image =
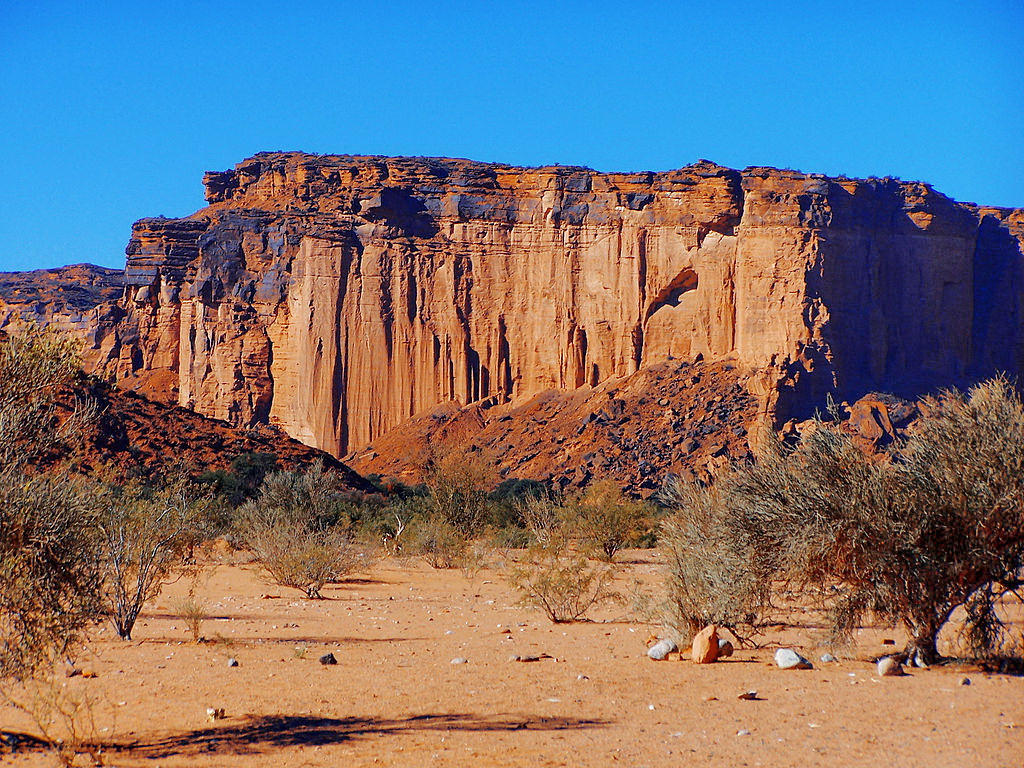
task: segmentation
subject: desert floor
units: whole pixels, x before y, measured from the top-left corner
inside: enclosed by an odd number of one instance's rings
[[[897,631],[864,629],[849,654],[834,663],[820,663],[813,622],[797,620],[760,639],[760,649],[739,649],[732,658],[711,665],[649,660],[644,653],[652,628],[629,617],[627,608],[611,607],[598,611],[595,622],[554,625],[542,613],[519,606],[499,567],[473,573],[433,570],[417,561],[383,559],[354,581],[327,588],[325,600],[315,601],[264,581],[255,565],[233,562],[211,563],[198,588],[212,616],[202,625],[207,642],[193,644],[176,608],[189,588],[186,580],[170,585],[141,618],[131,643],[121,643],[104,626],[77,665],[94,676],[60,679],[62,696],[89,696],[96,734],[107,743],[105,763],[120,766],[673,766],[1024,766],[1024,678],[985,672],[975,665],[913,670],[903,678],[879,678],[870,659],[893,649],[882,639],[904,640]],[[656,551],[624,552],[623,590],[636,580],[656,588],[661,570]],[[778,644],[795,646],[816,663],[813,671],[779,670],[771,660]],[[16,766],[54,764],[52,753],[23,749],[0,760]],[[0,730],[31,733],[35,729],[22,712],[0,708]],[[551,656],[529,664],[510,660],[515,654]],[[206,708],[224,708],[225,718],[210,722]],[[738,693],[757,689],[758,701],[738,700]],[[333,652],[337,665],[320,665],[319,656]]]

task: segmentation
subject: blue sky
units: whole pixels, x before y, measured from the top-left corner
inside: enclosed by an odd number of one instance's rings
[[[27,269],[86,261],[120,267],[132,221],[147,215],[185,216],[203,206],[201,173],[228,168],[256,151],[284,149],[324,153],[442,155],[529,165],[554,163],[586,165],[601,170],[663,170],[707,158],[728,166],[771,165],[823,173],[922,179],[956,199],[1024,208],[1024,4],[1019,0],[964,2],[549,2],[232,2],[178,3],[0,0],[0,270]]]

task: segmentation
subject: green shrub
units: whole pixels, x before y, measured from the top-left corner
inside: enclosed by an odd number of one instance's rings
[[[302,590],[310,598],[320,598],[324,584],[342,579],[363,562],[351,536],[351,501],[336,473],[325,471],[320,462],[316,462],[306,473],[276,472],[267,476],[258,496],[240,508],[236,527],[241,538],[273,580],[280,585]]]
[[[563,525],[604,559],[610,562],[618,551],[636,540],[645,530],[646,512],[644,504],[625,495],[615,481],[603,480],[592,484],[580,494],[568,500],[563,507]]]
[[[538,548],[529,552],[526,562],[510,569],[508,579],[511,585],[522,593],[521,604],[543,611],[551,621],[557,623],[581,621],[592,608],[600,604],[618,599],[618,595],[612,587],[614,573],[609,565],[593,565],[582,554],[556,552],[549,548]]]

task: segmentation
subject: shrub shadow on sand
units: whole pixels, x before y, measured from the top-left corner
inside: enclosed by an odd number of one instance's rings
[[[338,745],[365,736],[396,735],[415,732],[507,732],[523,730],[558,731],[605,727],[609,721],[563,717],[517,716],[485,716],[455,713],[451,714],[429,714],[394,719],[358,717],[338,718],[297,715],[272,715],[248,716],[237,724],[197,729],[152,740],[109,745],[108,751],[132,757],[151,759],[210,754],[240,755],[303,746]]]

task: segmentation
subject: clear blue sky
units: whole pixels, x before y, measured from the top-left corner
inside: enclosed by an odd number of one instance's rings
[[[669,170],[705,157],[728,166],[773,165],[813,172],[926,180],[958,200],[1024,207],[1024,1],[897,2],[504,2],[166,2],[0,0],[0,270],[26,269],[85,261],[121,267],[132,221],[147,215],[183,216],[203,206],[201,175],[207,169],[222,170],[260,150],[299,150],[322,153],[442,155],[519,164],[581,164],[604,170]]]

